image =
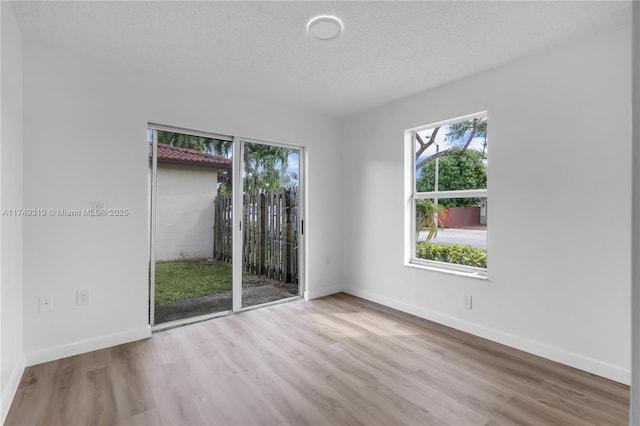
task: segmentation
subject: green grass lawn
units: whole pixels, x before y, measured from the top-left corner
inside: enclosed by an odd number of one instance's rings
[[[170,262],[156,262],[155,304],[162,305],[193,298],[231,291],[232,287],[232,264],[216,261],[172,261]]]

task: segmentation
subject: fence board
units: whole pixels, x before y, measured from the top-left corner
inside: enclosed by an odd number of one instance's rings
[[[214,201],[214,259],[230,262],[232,255],[232,210],[231,197],[217,197]]]
[[[257,194],[243,194],[243,253],[242,257],[243,272],[254,275],[263,275],[287,283],[298,283],[298,187],[282,188]],[[231,196],[218,195],[214,202],[214,258],[231,263],[232,255],[232,211]]]

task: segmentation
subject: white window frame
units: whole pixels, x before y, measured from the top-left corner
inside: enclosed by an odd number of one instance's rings
[[[416,161],[415,154],[416,134],[421,131],[483,116],[488,117],[487,111],[475,113],[405,130],[404,134],[405,152],[405,248],[404,258],[406,266],[415,267],[483,279],[487,279],[487,268],[482,268],[470,266],[417,258],[416,253],[416,223],[415,200],[422,199],[470,198],[483,198],[488,199],[488,189],[441,191],[436,190],[428,192],[416,192],[416,174],[415,169]]]

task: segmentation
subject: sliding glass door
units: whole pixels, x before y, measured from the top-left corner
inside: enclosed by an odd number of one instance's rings
[[[302,219],[301,148],[247,141],[225,136],[150,124],[148,144],[149,156],[151,261],[150,266],[150,325],[182,323],[194,318],[203,319],[293,297],[300,296]]]

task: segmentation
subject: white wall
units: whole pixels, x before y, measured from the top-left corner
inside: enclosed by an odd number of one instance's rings
[[[338,176],[326,170],[333,169],[337,159],[334,154],[339,144],[339,127],[336,121],[319,115],[245,98],[113,64],[39,44],[25,43],[24,50],[24,199],[27,206],[43,208],[89,208],[92,201],[104,201],[105,207],[130,208],[131,215],[125,218],[51,217],[26,220],[24,230],[24,286],[25,349],[28,365],[147,336],[147,279],[149,248],[147,229],[147,123],[152,122],[206,131],[306,146],[308,154],[308,208],[307,212],[308,284],[311,296],[330,293],[340,286],[341,253],[338,244],[341,232]],[[75,307],[75,290],[83,288],[92,289],[91,305],[84,307]],[[53,295],[53,312],[38,314],[38,297]]]
[[[214,199],[217,191],[217,168],[165,164],[159,163],[157,170],[156,261],[163,261],[181,259],[211,258],[213,254]]]
[[[343,178],[345,279],[348,292],[626,383],[630,377],[630,181],[631,125],[630,26],[546,52],[412,97],[349,119],[345,124]],[[488,281],[403,266],[403,183],[403,130],[488,109],[489,160],[488,191],[492,210],[488,219]],[[473,295],[473,310],[462,309],[462,296]]]
[[[22,94],[22,38],[10,4],[2,1],[0,5],[1,25],[1,35],[0,108],[1,112],[0,161],[0,210],[22,208],[22,157],[23,131]],[[4,421],[24,369],[23,330],[23,219],[19,217],[1,216],[0,223],[0,310],[1,314],[0,365],[1,414]]]

